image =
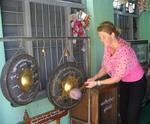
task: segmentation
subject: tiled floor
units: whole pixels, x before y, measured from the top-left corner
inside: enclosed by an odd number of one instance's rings
[[[142,108],[140,119],[140,124],[150,124],[150,102]]]

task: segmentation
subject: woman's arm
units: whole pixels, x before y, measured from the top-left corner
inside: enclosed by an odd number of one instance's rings
[[[102,77],[107,74],[104,67],[102,67],[96,75],[88,79],[87,81],[95,81],[97,79]]]
[[[95,76],[96,76],[96,79],[100,78],[107,74],[105,68],[103,66],[99,71]]]
[[[102,80],[94,81],[96,80],[92,81],[86,81],[85,83],[87,88],[92,88],[96,86],[97,85],[101,86],[99,85],[111,84],[118,83],[121,79],[120,78],[113,77],[106,79]]]

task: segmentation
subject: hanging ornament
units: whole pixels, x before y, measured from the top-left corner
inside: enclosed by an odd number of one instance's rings
[[[46,56],[46,52],[45,45],[45,41],[43,41],[43,46],[41,52],[42,52],[44,56]]]
[[[78,20],[76,19],[73,23],[72,32],[73,30],[73,36],[76,36],[81,37],[85,36],[85,33],[83,25],[81,21],[82,20]]]
[[[137,5],[139,12],[140,13],[144,11],[147,11],[148,9],[148,5],[146,0],[138,0]]]
[[[46,55],[46,51],[45,48],[42,48],[42,52],[44,56]]]
[[[136,12],[135,11],[135,1],[134,0],[130,1],[126,0],[114,0],[113,3],[113,5],[114,9],[121,10],[125,12],[132,13]]]
[[[87,29],[89,26],[90,16],[85,13],[86,12],[80,11],[79,14],[79,19],[83,20],[81,21],[85,29]]]
[[[82,52],[84,52],[86,51],[86,40],[83,41],[82,50],[81,48]]]
[[[129,10],[128,8],[129,13],[134,13],[135,8],[135,4],[133,3],[129,3],[128,6]]]
[[[127,0],[125,4],[126,12],[133,13],[135,12],[135,2],[134,1],[130,1],[130,2]]]
[[[113,7],[116,9],[120,9],[121,8],[121,4],[119,0],[114,0],[113,3]]]
[[[64,51],[64,56],[66,57],[70,56],[70,53],[68,49],[66,47]]]
[[[71,24],[72,32],[73,37],[82,37],[86,36],[86,30],[90,30],[88,29],[90,20],[90,16],[85,13],[86,12],[80,11],[72,14],[71,13],[70,20]],[[76,39],[73,39],[73,44],[76,44]]]
[[[85,45],[83,45],[81,50],[84,52],[86,51],[86,49]]]
[[[76,42],[76,39],[73,39],[72,42],[74,44],[76,44],[77,40]]]
[[[115,9],[119,9],[119,11],[122,7],[122,5],[125,5],[127,1],[128,0],[114,0],[113,3],[114,10]]]

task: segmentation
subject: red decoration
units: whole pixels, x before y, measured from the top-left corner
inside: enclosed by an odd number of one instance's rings
[[[85,36],[85,33],[83,25],[81,21],[76,19],[73,23],[72,21],[72,32],[73,36],[77,36],[81,37]]]
[[[87,30],[88,25],[89,27],[90,16],[89,16],[85,13],[82,11],[78,12],[77,12],[71,15],[70,22],[71,20],[72,34],[74,37],[84,37],[86,35],[85,30]]]

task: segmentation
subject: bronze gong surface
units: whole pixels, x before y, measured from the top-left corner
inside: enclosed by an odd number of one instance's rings
[[[71,89],[81,87],[83,84],[85,80],[85,74],[82,68],[77,64],[73,62],[68,62],[66,63],[61,65],[57,67],[53,74],[52,74],[48,83],[47,89],[48,93],[48,97],[50,101],[51,102],[57,107],[65,109],[69,109],[73,107],[79,103],[81,99],[77,100],[71,99],[69,95]],[[84,92],[83,90],[82,92]]]
[[[7,100],[9,100],[14,106],[19,105],[24,105],[30,103],[34,98],[36,96],[39,89],[39,78],[38,65],[36,61],[32,56],[27,54],[23,51],[20,51],[17,53],[8,60],[4,66],[2,71],[1,78],[1,88],[3,93]]]

